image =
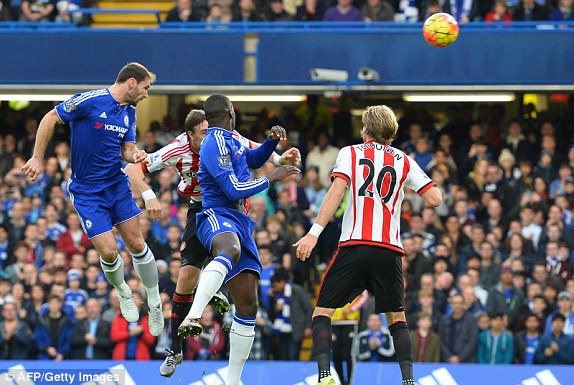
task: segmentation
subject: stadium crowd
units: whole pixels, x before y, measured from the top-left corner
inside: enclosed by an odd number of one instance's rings
[[[449,362],[574,364],[574,154],[572,116],[567,112],[539,113],[528,105],[520,119],[507,117],[503,105],[480,105],[474,111],[454,105],[447,108],[448,121],[438,129],[432,115],[420,106],[405,104],[400,110],[400,130],[394,145],[412,156],[440,187],[445,201],[436,209],[425,207],[419,195],[408,190],[402,209],[403,270],[406,294],[405,307],[413,338],[416,362]],[[70,160],[67,127],[59,126],[47,154],[44,175],[32,184],[20,170],[31,153],[42,111],[11,111],[3,104],[0,116],[0,315],[0,359],[162,359],[170,343],[171,301],[180,268],[180,238],[186,221],[187,201],[176,193],[177,171],[166,169],[147,178],[163,205],[163,216],[159,222],[150,222],[145,213],[140,216],[144,237],[157,258],[166,328],[159,338],[152,337],[147,326],[145,294],[120,236],[116,239],[125,264],[125,276],[142,310],[139,322],[129,324],[120,314],[117,296],[100,269],[99,256],[84,233],[66,191]],[[317,286],[336,249],[344,203],[321,237],[311,261],[299,262],[291,245],[310,228],[330,184],[330,174],[340,147],[356,141],[350,107],[344,103],[335,109],[313,94],[297,108],[279,113],[264,108],[251,126],[243,122],[237,110],[239,130],[257,142],[272,125],[280,123],[288,130],[290,143],[282,143],[283,150],[294,144],[302,151],[304,174],[275,184],[252,199],[249,214],[256,222],[255,237],[263,266],[255,341],[251,354],[253,359],[298,360],[310,331],[312,306]],[[367,291],[334,315],[332,332],[349,325],[358,333],[348,346],[341,337],[333,346],[335,361],[345,360],[350,352],[360,361],[394,361],[394,347],[383,317],[373,313],[374,305]],[[185,342],[185,360],[226,358],[227,330],[233,315],[221,314],[208,306],[202,317],[204,333]],[[195,106],[182,104],[174,115],[155,122],[139,139],[139,147],[152,154],[180,133],[186,113]],[[133,196],[142,208],[141,197]]]
[[[445,0],[281,0],[176,0],[173,9],[168,12],[163,21],[168,22],[196,22],[219,23],[246,21],[252,22],[263,21],[343,21],[358,22],[385,21],[408,22],[424,21],[431,15],[438,12],[450,13],[461,23],[478,21],[497,22],[553,20],[551,21],[574,21],[573,0],[467,0],[463,1]],[[88,25],[92,22],[90,16],[72,12],[79,8],[98,7],[98,0],[3,0],[0,4],[0,20],[39,22],[53,21],[68,22],[72,19],[78,25]]]

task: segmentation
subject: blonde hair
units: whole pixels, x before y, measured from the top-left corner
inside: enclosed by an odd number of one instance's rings
[[[363,112],[362,119],[365,134],[366,134],[373,138],[375,142],[383,144],[390,144],[395,137],[398,130],[398,123],[395,115],[391,108],[385,105],[380,105],[376,106],[370,106]]]

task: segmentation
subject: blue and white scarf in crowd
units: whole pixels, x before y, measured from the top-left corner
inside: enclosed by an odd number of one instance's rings
[[[275,319],[273,323],[273,334],[276,335],[291,333],[292,332],[292,328],[290,316],[290,304],[292,292],[292,286],[290,282],[286,282],[284,290],[282,295],[277,295],[276,303],[283,303],[283,307],[281,311],[275,311]]]

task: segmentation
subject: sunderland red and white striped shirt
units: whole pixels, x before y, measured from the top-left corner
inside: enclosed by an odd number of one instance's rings
[[[145,173],[151,173],[162,169],[168,166],[175,167],[181,179],[177,187],[178,193],[183,196],[190,197],[197,202],[201,201],[201,191],[197,176],[197,172],[199,171],[200,161],[199,149],[195,149],[192,144],[187,133],[183,133],[178,136],[170,143],[148,156],[151,164],[149,167],[142,163],[142,168]],[[237,139],[247,148],[253,148],[255,144],[234,130],[232,136]]]
[[[345,180],[348,185],[345,210],[343,218],[340,246],[363,244],[383,247],[402,252],[402,245],[400,241],[400,210],[404,195],[404,186],[409,187],[421,195],[436,184],[427,175],[413,159],[400,150],[370,141],[362,144],[344,147],[340,151],[331,178],[339,177]]]

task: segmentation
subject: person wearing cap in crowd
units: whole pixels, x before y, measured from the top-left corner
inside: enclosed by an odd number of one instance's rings
[[[65,305],[68,305],[75,309],[78,305],[86,305],[87,301],[89,297],[88,293],[84,290],[80,288],[82,278],[78,270],[72,269],[67,272],[68,287],[65,291],[64,300]]]
[[[557,296],[557,302],[558,308],[553,315],[549,318],[553,319],[554,314],[561,314],[564,316],[564,320],[563,333],[570,337],[574,337],[574,310],[572,310],[572,297],[568,291],[560,291]],[[547,322],[546,325],[544,334],[552,333],[552,329],[553,327],[551,322]]]
[[[491,314],[500,312],[508,316],[509,329],[513,330],[516,324],[519,313],[520,307],[524,300],[524,293],[513,286],[513,272],[511,266],[503,266],[500,271],[500,282],[490,290],[486,305],[486,310],[488,314]]]
[[[563,331],[565,323],[565,317],[561,313],[557,313],[552,316],[551,329],[551,333],[544,334],[540,339],[535,355],[534,363],[541,364],[557,365],[558,364],[570,364],[574,362],[574,339],[565,335]]]
[[[90,298],[96,298],[102,307],[103,311],[107,310],[110,306],[109,297],[109,285],[104,273],[100,272],[95,279],[96,290],[90,293]]]
[[[501,152],[498,158],[498,163],[502,169],[503,173],[503,179],[506,181],[510,181],[514,179],[518,179],[519,174],[515,173],[518,171],[515,167],[516,165],[516,159],[512,153],[508,148],[504,148]]]

